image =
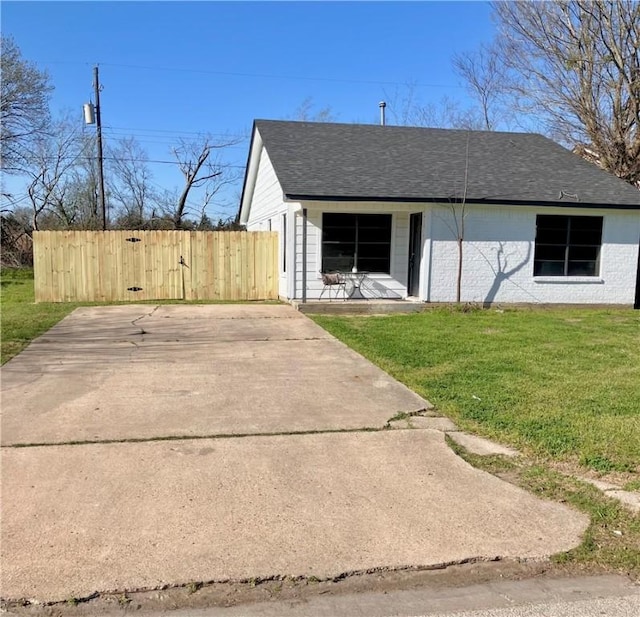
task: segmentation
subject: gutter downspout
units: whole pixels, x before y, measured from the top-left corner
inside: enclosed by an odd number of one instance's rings
[[[302,303],[306,303],[307,299],[307,209],[303,207],[302,212],[302,282]]]

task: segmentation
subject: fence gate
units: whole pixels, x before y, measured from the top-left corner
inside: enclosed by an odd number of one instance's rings
[[[121,281],[116,277],[114,293],[122,292],[122,300],[185,299],[184,281],[181,262],[185,263],[182,255],[188,238],[184,232],[152,232],[142,233],[129,232],[116,236],[115,257],[121,260],[121,264],[117,264],[116,273],[121,266]]]
[[[77,231],[53,232],[34,232],[34,268],[36,301],[122,301],[175,299],[198,300],[251,300],[278,299],[277,232],[199,232],[177,231],[115,231],[99,232]]]

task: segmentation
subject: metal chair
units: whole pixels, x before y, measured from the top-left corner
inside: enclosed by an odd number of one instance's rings
[[[344,276],[340,272],[326,273],[320,272],[323,284],[323,288],[318,299],[321,300],[324,293],[328,289],[329,300],[332,301],[331,292],[332,288],[337,287],[335,298],[336,297],[337,299],[340,288],[342,288],[343,294],[343,300],[346,300],[346,281]]]

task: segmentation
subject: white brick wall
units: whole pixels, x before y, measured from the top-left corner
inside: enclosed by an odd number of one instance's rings
[[[640,228],[640,213],[636,211],[620,211],[571,208],[544,208],[509,206],[482,207],[467,206],[465,220],[465,239],[463,250],[462,302],[487,302],[592,303],[632,304],[634,299]],[[596,277],[533,277],[533,264],[536,214],[554,214],[603,216],[603,243],[601,254],[600,275]],[[451,206],[433,206],[431,232],[432,250],[431,281],[423,271],[428,291],[425,295],[431,302],[455,301],[456,271],[458,260]]]
[[[550,208],[522,206],[481,206],[467,205],[464,222],[465,238],[463,248],[462,302],[503,302],[632,304],[634,299],[640,228],[640,212],[570,208]],[[302,206],[308,210],[307,261],[307,299],[318,298],[323,288],[320,276],[321,263],[322,211],[392,213],[391,274],[371,276],[370,284],[375,288],[377,297],[404,298],[406,294],[410,212],[424,211],[423,233],[424,242],[421,266],[421,299],[433,302],[455,302],[456,274],[458,259],[455,225],[451,205],[431,205],[380,203],[309,202],[304,204],[285,203],[280,185],[267,153],[263,148],[247,228],[251,230],[267,230],[282,231],[282,216],[286,213],[288,237],[287,247],[281,233],[280,260],[280,295],[285,298],[302,298]],[[603,216],[603,242],[599,277],[533,277],[533,266],[536,214],[554,214]],[[287,272],[282,271],[283,253],[287,250]]]

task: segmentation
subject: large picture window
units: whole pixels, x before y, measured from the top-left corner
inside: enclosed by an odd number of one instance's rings
[[[598,276],[602,235],[603,217],[590,216],[538,215],[536,221],[536,232],[534,262],[534,276]]]
[[[388,214],[367,214],[323,213],[322,245],[322,272],[343,271],[349,271],[354,267],[361,271],[390,274],[391,237],[392,215]]]

